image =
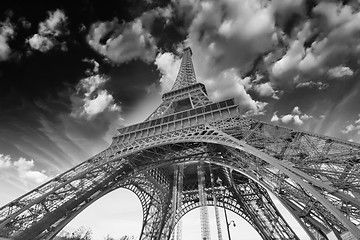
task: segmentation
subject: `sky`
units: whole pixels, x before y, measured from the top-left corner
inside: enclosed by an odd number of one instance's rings
[[[194,66],[198,81],[204,83],[207,88],[210,99],[214,101],[234,97],[239,105],[242,115],[272,123],[356,142],[360,142],[360,110],[357,104],[360,100],[359,62],[360,46],[360,5],[357,0],[334,1],[330,0],[202,0],[136,0],[108,1],[86,0],[77,1],[15,0],[3,0],[0,7],[0,90],[0,205],[3,205],[66,170],[80,163],[108,146],[117,128],[143,121],[160,103],[162,94],[170,90],[180,65],[180,54],[184,45],[192,47]]]

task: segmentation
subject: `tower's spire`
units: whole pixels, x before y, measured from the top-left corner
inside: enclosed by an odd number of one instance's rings
[[[149,116],[147,120],[150,120],[183,111],[207,105],[212,103],[209,99],[207,95],[205,86],[201,83],[197,83],[191,57],[192,55],[192,51],[189,47],[185,47],[183,51],[181,65],[177,77],[171,90],[163,94],[162,99],[163,101],[159,107]]]
[[[177,90],[194,84],[196,83],[196,79],[195,72],[193,66],[191,57],[192,55],[192,51],[190,47],[186,47],[183,51],[181,65],[176,79],[171,91]]]

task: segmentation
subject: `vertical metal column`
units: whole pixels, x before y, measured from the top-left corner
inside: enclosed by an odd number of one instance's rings
[[[206,203],[205,181],[204,165],[203,161],[200,161],[197,167],[198,179],[199,196],[200,204],[200,213],[201,233],[201,240],[210,240],[210,236],[209,221],[207,208]]]
[[[214,178],[211,166],[211,164],[209,164],[209,166],[211,182],[213,196],[214,206],[216,221],[217,226],[218,240],[222,240],[221,224],[220,220],[218,207],[217,204],[217,199],[215,191],[215,185]]]
[[[183,178],[184,166],[183,164],[179,166],[178,183],[178,208],[181,208],[183,195],[182,193],[183,189]],[[182,238],[182,221],[180,218],[177,225],[176,238],[176,240],[181,240]]]
[[[173,183],[172,200],[172,221],[171,219],[172,223],[171,225],[173,225],[175,222],[176,213],[177,209],[178,191],[177,189],[178,185],[178,169],[176,166],[174,170]],[[175,230],[172,235],[172,240],[175,240]]]
[[[173,186],[172,199],[173,199],[172,206],[173,211],[172,215],[172,219],[173,225],[175,222],[176,214],[178,209],[181,208],[182,202],[183,179],[183,177],[184,166],[180,164],[180,166],[176,166],[175,170],[174,168]],[[179,220],[176,227],[176,232],[175,230],[172,234],[171,240],[181,240],[182,236],[182,225],[181,220]]]

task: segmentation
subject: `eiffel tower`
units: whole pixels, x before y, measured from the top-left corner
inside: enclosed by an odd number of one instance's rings
[[[201,240],[210,240],[208,206],[214,207],[218,230],[218,238],[222,239],[219,217],[219,208],[230,210],[245,219],[259,234],[263,239],[299,239],[278,210],[269,194],[274,194],[300,224],[311,239],[328,239],[327,235],[331,232],[339,239],[360,239],[360,232],[357,226],[360,222],[360,145],[354,143],[312,133],[291,129],[244,117],[240,114],[239,107],[232,98],[214,103],[208,98],[205,86],[197,82],[191,58],[192,52],[188,46],[183,52],[181,66],[171,91],[164,94],[161,105],[143,122],[119,129],[114,137],[111,145],[103,151],[37,188],[0,208],[0,237],[7,239],[52,239],[77,215],[88,206],[113,190],[120,188],[127,188],[134,192],[140,200],[143,212],[143,218],[140,240],[173,239],[176,232],[181,232],[181,228],[174,227],[180,225],[182,216],[195,208],[200,208]]]

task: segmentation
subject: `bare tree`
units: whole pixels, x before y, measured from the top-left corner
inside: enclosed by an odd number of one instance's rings
[[[86,229],[83,227],[81,227],[72,233],[64,232],[59,236],[54,239],[58,240],[92,240],[92,232],[90,229]]]

